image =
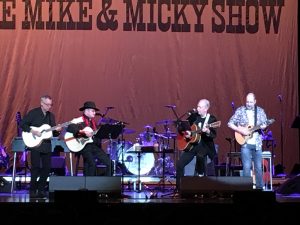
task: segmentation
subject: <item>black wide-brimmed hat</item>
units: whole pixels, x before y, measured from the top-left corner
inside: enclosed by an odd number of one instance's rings
[[[91,109],[89,108],[94,109],[96,109],[94,110],[99,111],[99,109],[98,109],[93,101],[88,101],[84,103],[83,107],[79,108],[80,111],[84,111],[86,109]]]

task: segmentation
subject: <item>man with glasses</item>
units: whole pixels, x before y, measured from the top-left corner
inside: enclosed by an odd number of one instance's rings
[[[52,148],[50,139],[43,139],[39,145],[34,147],[28,148],[31,153],[31,169],[30,192],[30,198],[45,198],[46,196],[45,188],[47,183],[47,179],[49,175],[51,168],[51,153]],[[40,107],[35,108],[29,111],[23,118],[21,122],[21,127],[24,132],[29,132],[34,136],[42,137],[41,129],[36,129],[47,123],[51,127],[56,126],[55,117],[53,113],[49,111],[52,106],[52,99],[50,95],[45,95],[40,97]],[[53,136],[58,136],[60,130],[61,132],[61,127],[59,127],[53,131]]]

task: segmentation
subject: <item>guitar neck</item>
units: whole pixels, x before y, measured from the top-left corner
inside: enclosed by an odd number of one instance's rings
[[[215,122],[210,124],[208,124],[204,127],[208,128],[212,128],[210,127],[215,128],[216,128],[220,126],[220,121]],[[202,129],[198,129],[194,131],[191,131],[191,134],[195,134],[203,132],[202,131]]]
[[[72,123],[71,121],[67,122],[66,122],[62,124],[57,125],[46,130],[46,132],[54,131],[55,130],[60,127],[65,127]]]
[[[255,132],[255,131],[260,129],[260,126],[258,125],[256,126],[255,126],[251,128],[250,127],[250,132]]]

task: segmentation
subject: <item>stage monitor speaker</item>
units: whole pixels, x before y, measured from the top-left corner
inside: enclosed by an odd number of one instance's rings
[[[223,193],[230,194],[239,191],[249,191],[253,189],[252,177],[243,177],[233,176],[231,177],[227,176],[221,177],[223,176],[214,177],[216,176],[196,177],[197,176],[191,177],[186,176],[181,178],[180,189],[180,195],[183,197],[192,197],[198,195],[204,194]]]
[[[277,193],[286,195],[289,194],[300,193],[300,174],[298,175],[293,177],[289,179],[282,184],[280,185],[276,191]]]
[[[85,184],[85,177],[69,176],[50,176],[49,179],[49,192],[60,191],[67,191],[71,190],[75,191],[80,190],[84,190],[86,185]]]
[[[7,193],[11,192],[11,182],[7,181],[5,178],[1,177],[0,178],[0,193]]]
[[[72,191],[76,194],[76,191],[84,191],[97,192],[99,195],[107,197],[121,197],[121,177],[117,177],[111,176],[112,177],[98,176],[86,176],[88,177],[82,176],[51,176],[49,179],[49,193],[59,192]],[[77,194],[84,195],[81,192]],[[69,194],[72,195],[72,193]]]

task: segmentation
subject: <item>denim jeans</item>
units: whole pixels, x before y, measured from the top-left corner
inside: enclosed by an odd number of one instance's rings
[[[246,144],[241,147],[241,156],[243,167],[243,176],[251,176],[252,161],[254,166],[255,180],[256,188],[258,189],[262,189],[263,187],[263,180],[262,161],[262,150],[256,150],[256,146],[254,145],[252,145]]]

